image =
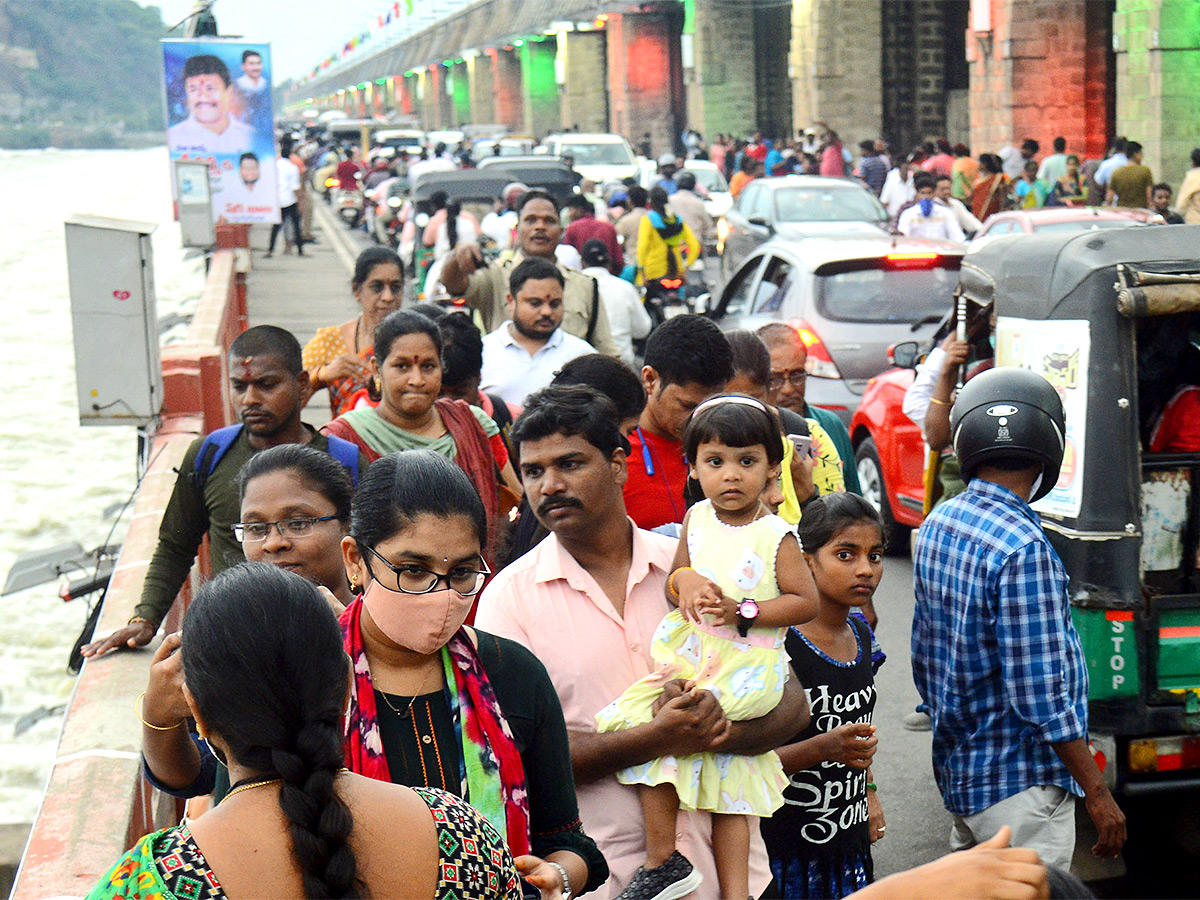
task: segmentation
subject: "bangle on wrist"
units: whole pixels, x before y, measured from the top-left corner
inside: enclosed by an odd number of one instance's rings
[[[865,784],[868,791],[878,792],[878,787],[876,783],[869,781]]]
[[[930,403],[934,404],[947,407],[952,406],[952,402],[949,400],[943,400],[938,398],[930,397]]]
[[[127,621],[127,625],[131,625],[137,623],[144,623],[153,627],[154,623],[142,616],[135,615]]]
[[[183,725],[183,719],[169,726],[163,726],[155,725],[146,721],[142,714],[142,701],[147,691],[142,691],[135,700],[135,714],[143,726],[156,731],[170,731]]]
[[[547,864],[558,870],[562,879],[563,885],[562,893],[564,900],[568,900],[572,897],[571,884],[567,872],[564,867],[557,862],[546,860]]]
[[[676,576],[681,572],[686,571],[695,571],[691,566],[685,566],[673,571],[668,579],[667,586],[667,590],[670,595],[676,599],[680,599],[680,595],[674,584]]]

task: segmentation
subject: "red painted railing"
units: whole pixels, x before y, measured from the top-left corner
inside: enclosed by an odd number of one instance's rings
[[[178,821],[177,802],[152,790],[140,773],[141,729],[133,703],[145,686],[151,654],[149,649],[139,652],[119,652],[85,663],[69,703],[52,772],[10,896],[16,900],[83,895],[141,835]],[[196,436],[229,423],[233,417],[226,388],[226,358],[230,343],[246,326],[245,276],[237,271],[237,249],[220,249],[213,255],[202,298],[190,327],[187,343],[163,349],[164,416],[150,452],[151,462],[136,499],[131,524],[109,587],[95,633],[101,636],[121,626],[133,615],[149,560],[157,544],[159,524],[186,449]],[[166,624],[175,624],[191,592],[188,583]],[[221,247],[246,246],[245,235],[221,235]],[[191,579],[207,573],[207,554],[202,553]]]

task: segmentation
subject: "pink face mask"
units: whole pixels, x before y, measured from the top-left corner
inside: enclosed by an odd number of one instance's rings
[[[465,597],[451,588],[422,594],[409,594],[386,588],[373,578],[368,584],[363,595],[363,604],[374,622],[388,638],[398,645],[426,656],[440,650],[464,623],[475,597]]]

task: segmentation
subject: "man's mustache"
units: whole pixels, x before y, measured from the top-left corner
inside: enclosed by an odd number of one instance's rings
[[[556,498],[543,501],[539,506],[537,510],[537,515],[541,517],[545,516],[551,511],[558,508],[572,508],[583,509],[582,504],[576,498]]]

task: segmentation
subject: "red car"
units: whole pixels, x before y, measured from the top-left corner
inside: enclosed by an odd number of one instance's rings
[[[1150,210],[1113,207],[1047,207],[1027,210],[1014,210],[995,213],[986,220],[978,233],[973,238],[970,246],[976,248],[990,240],[1003,235],[1042,233],[1058,231],[1076,231],[1152,225],[1166,223],[1162,216]]]
[[[916,376],[913,369],[896,367],[870,379],[851,421],[849,430],[863,496],[879,510],[885,522],[887,544],[897,553],[908,554],[908,532],[923,521],[925,446],[921,431],[902,411],[904,395]]]

